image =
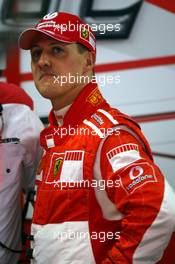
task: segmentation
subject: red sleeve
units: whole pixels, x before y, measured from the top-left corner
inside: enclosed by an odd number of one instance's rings
[[[0,103],[3,104],[23,104],[29,106],[32,111],[33,109],[33,102],[31,98],[23,89],[18,86],[14,84],[2,82],[0,82]]]
[[[124,131],[122,131],[117,135],[109,136],[104,143],[101,154],[101,170],[103,179],[117,181],[120,183],[118,188],[113,189],[107,188],[107,193],[112,202],[116,205],[117,209],[123,214],[122,225],[122,229],[119,240],[114,242],[113,247],[109,250],[107,259],[102,262],[103,264],[112,263],[122,264],[133,263],[156,263],[160,258],[169,240],[170,235],[172,232],[172,220],[169,216],[167,207],[165,210],[165,204],[168,204],[166,195],[165,194],[165,180],[159,169],[151,160],[145,152],[142,145],[135,137]],[[171,227],[166,224],[168,220]]]

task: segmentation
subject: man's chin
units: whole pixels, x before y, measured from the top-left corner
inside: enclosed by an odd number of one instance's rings
[[[43,85],[38,85],[37,88],[38,91],[41,96],[47,99],[50,99],[51,97],[51,85],[45,85],[47,84]]]

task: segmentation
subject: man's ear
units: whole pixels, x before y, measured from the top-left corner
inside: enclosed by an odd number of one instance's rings
[[[85,55],[84,53],[85,58],[84,73],[88,73],[87,72],[92,70],[94,67],[94,54],[92,52],[88,51],[87,51]]]

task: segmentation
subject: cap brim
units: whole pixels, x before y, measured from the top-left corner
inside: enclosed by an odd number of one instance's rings
[[[61,34],[56,36],[50,31],[45,32],[45,31],[34,28],[30,28],[24,31],[23,31],[19,37],[19,42],[18,40],[19,46],[19,47],[25,50],[27,50],[31,48],[33,44],[34,40],[37,36],[42,35],[42,34],[50,37],[58,41],[59,41],[67,43],[74,43],[73,41],[66,37],[62,35]]]

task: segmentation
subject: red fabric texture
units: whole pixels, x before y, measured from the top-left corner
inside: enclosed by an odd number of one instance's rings
[[[33,111],[33,102],[29,95],[21,88],[18,86],[14,84],[10,83],[0,82],[0,103],[3,104],[23,104],[29,106]]]

